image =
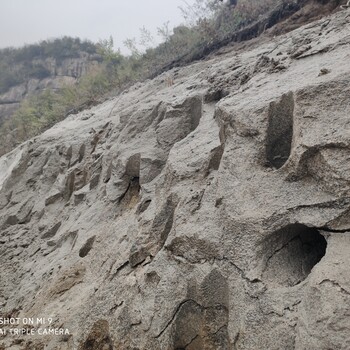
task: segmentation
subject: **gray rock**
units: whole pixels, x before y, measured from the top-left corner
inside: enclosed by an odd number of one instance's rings
[[[274,39],[264,36],[244,47],[228,47],[223,53],[178,69],[173,87],[165,86],[164,75],[132,87],[122,95],[65,120],[31,141],[0,158],[0,299],[2,314],[23,317],[54,317],[54,326],[68,329],[71,336],[21,337],[23,346],[44,345],[49,349],[189,349],[286,350],[327,349],[348,350],[350,346],[350,280],[349,269],[350,229],[349,208],[350,202],[349,63],[350,25],[345,11],[332,15],[325,31],[321,20]],[[10,336],[0,339],[0,344],[7,349],[18,349]],[[303,40],[316,41],[311,50],[297,50]],[[274,69],[282,57],[284,69]],[[319,75],[320,68],[328,68],[329,74]]]

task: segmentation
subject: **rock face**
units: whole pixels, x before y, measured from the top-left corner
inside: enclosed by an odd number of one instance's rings
[[[7,349],[38,349],[45,343],[47,349],[156,349],[315,350],[348,350],[350,346],[350,139],[350,64],[349,59],[350,25],[345,11],[272,39],[268,34],[254,41],[222,50],[221,54],[174,71],[174,86],[167,87],[164,75],[133,87],[118,97],[67,119],[41,135],[0,158],[0,279],[1,317],[53,317],[52,327],[68,329],[71,334],[15,337],[8,334],[0,338],[0,344]]]

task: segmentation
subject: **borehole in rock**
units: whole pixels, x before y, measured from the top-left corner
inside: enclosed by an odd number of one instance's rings
[[[204,97],[204,101],[207,103],[217,102],[228,95],[228,93],[226,90],[220,89],[210,89]]]
[[[56,224],[51,227],[48,231],[43,234],[41,238],[44,239],[46,239],[54,237],[61,226],[61,222],[57,222]]]
[[[209,166],[208,164],[207,176],[213,170],[217,171],[219,169],[224,150],[224,146],[222,144],[211,151],[210,155]]]
[[[270,105],[268,115],[268,124],[266,146],[266,157],[268,165],[278,169],[282,167],[290,156],[293,136],[293,125],[294,103],[293,93],[289,93],[282,96],[281,100],[278,102],[272,102]]]
[[[267,257],[266,266],[263,275],[263,279],[273,285],[280,286],[293,286],[298,284],[307,278],[313,268],[322,258],[326,252],[327,243],[325,238],[321,235],[317,229],[300,224],[292,224],[284,227],[273,233],[265,243],[265,250],[270,253]]]
[[[127,186],[124,192],[119,199],[119,203],[121,208],[125,209],[129,208],[130,209],[134,207],[138,203],[139,199],[139,193],[141,189],[140,180],[140,166],[141,156],[139,152],[129,158],[126,164],[124,177],[123,181]]]
[[[147,200],[141,202],[138,207],[136,213],[138,215],[139,215],[146,211],[151,203],[151,199],[147,199]]]
[[[109,326],[108,321],[104,320],[97,320],[92,327],[88,335],[86,340],[79,345],[79,350],[114,350],[113,342],[111,338]]]
[[[133,155],[127,160],[125,168],[125,173],[129,178],[133,178],[140,177],[140,168],[141,154],[139,153]]]
[[[140,186],[139,177],[132,177],[130,181],[128,187],[126,191],[122,196],[119,201],[120,205],[124,208],[132,208],[138,203],[139,199],[139,193],[141,188]]]
[[[173,227],[175,210],[177,203],[177,199],[172,196],[169,196],[159,212],[156,215],[154,219],[152,224],[151,229],[146,236],[144,232],[133,245],[130,251],[129,260],[131,267],[135,267],[143,262],[148,256],[153,257],[162,249]]]
[[[73,171],[71,172],[70,172],[66,180],[64,196],[67,202],[70,199],[74,191],[75,187],[75,172]]]
[[[89,238],[81,248],[79,251],[79,256],[83,258],[86,257],[91,250],[93,246],[96,236],[93,236]]]
[[[80,163],[83,159],[85,155],[85,152],[86,148],[85,144],[82,144],[79,150],[79,155],[78,162]]]
[[[203,307],[199,304],[192,300],[188,300],[183,303],[179,308],[175,317],[174,318],[174,323],[172,332],[173,334],[173,348],[176,350],[183,350],[187,348],[192,343],[195,338],[197,338],[200,332],[203,320]],[[203,348],[202,340],[200,342],[201,348]]]

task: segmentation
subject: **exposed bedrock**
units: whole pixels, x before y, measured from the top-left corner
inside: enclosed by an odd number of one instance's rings
[[[166,86],[164,75],[134,86],[119,96],[91,109],[72,116],[0,158],[0,316],[33,317],[53,317],[53,326],[69,329],[70,335],[39,337],[0,337],[0,348],[19,350],[39,348],[56,349],[185,350],[350,350],[350,183],[350,103],[349,21],[343,11],[280,37],[270,38],[268,33],[244,46],[227,47],[218,55],[174,70],[174,86]],[[311,47],[294,55],[306,41]],[[327,68],[329,74],[320,74],[321,68]]]

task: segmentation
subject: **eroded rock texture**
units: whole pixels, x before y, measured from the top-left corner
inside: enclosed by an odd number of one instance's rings
[[[0,343],[7,349],[39,349],[45,343],[47,349],[97,349],[276,350],[348,350],[350,346],[350,103],[350,65],[349,60],[350,26],[344,11],[282,36],[271,39],[267,34],[256,41],[224,49],[219,55],[174,71],[174,85],[167,88],[164,75],[135,86],[118,97],[92,109],[70,117],[38,137],[0,158],[0,216],[1,282],[0,299],[2,316],[31,317],[53,317],[55,327],[69,328],[70,336],[23,337],[17,340],[10,336],[2,337]]]

